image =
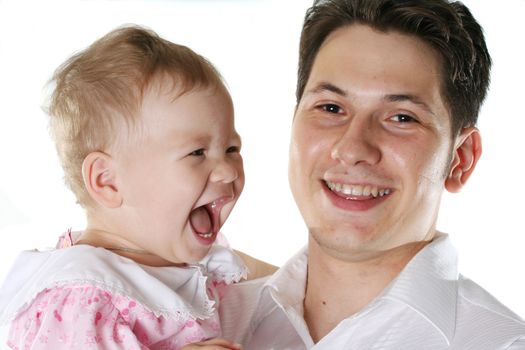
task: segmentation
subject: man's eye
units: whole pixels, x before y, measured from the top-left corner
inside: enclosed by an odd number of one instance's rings
[[[392,115],[391,119],[397,122],[401,123],[405,123],[416,122],[417,120],[413,117],[409,115],[405,114],[397,114],[393,116]]]
[[[235,153],[240,152],[240,147],[236,146],[231,146],[227,148],[226,153]]]
[[[205,151],[205,149],[201,148],[202,149],[198,149],[194,151],[189,154],[191,156],[203,156]]]
[[[329,113],[337,114],[341,113],[342,110],[338,105],[334,104],[325,104],[319,107],[323,108],[321,109]]]

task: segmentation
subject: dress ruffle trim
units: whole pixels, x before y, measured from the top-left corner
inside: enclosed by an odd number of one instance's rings
[[[215,301],[208,296],[207,289],[210,285],[207,279],[211,279],[211,285],[221,282],[228,284],[238,282],[247,275],[247,269],[242,260],[228,248],[218,245],[214,245],[207,256],[199,263],[186,268],[170,267],[151,267],[145,266],[101,248],[74,245],[67,248],[45,251],[24,251],[19,257],[0,291],[0,325],[12,321],[21,311],[25,310],[42,291],[50,288],[84,285],[90,285],[113,294],[131,298],[158,317],[162,316],[179,320],[198,319],[207,319],[215,313]]]

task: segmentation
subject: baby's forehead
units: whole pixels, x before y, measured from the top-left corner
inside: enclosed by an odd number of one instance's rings
[[[201,86],[196,86],[190,89],[180,86],[158,85],[151,87],[144,93],[136,114],[134,120],[137,125],[160,122],[160,120],[168,115],[172,118],[178,119],[179,116],[188,115],[194,115],[195,121],[203,117],[199,114],[204,110],[208,112],[211,110],[218,114],[222,111],[221,107],[226,106],[230,107],[233,116],[233,103],[230,95],[224,86],[211,85]]]
[[[150,92],[165,94],[171,94],[175,98],[186,93],[204,91],[215,91],[229,95],[229,93],[224,83],[220,77],[215,75],[204,78],[198,76],[194,76],[189,72],[165,71],[159,71],[146,80],[141,88],[141,94],[143,95]]]
[[[147,136],[148,130],[155,127],[179,129],[177,121],[182,121],[184,115],[191,115],[191,124],[198,123],[203,117],[203,110],[208,115],[216,115],[217,119],[225,122],[233,127],[233,103],[230,95],[224,84],[201,84],[190,87],[181,84],[178,80],[168,77],[163,77],[151,83],[141,93],[140,99],[132,116],[124,117],[116,128],[117,135],[119,140]],[[206,129],[212,128],[212,124],[207,124]]]
[[[169,73],[155,73],[149,80],[138,82],[135,87],[129,86],[128,89],[135,91],[127,96],[129,97],[127,102],[121,101],[120,106],[106,105],[104,109],[108,110],[110,114],[114,114],[113,121],[122,120],[125,125],[132,126],[141,123],[141,111],[146,103],[157,103],[161,100],[167,100],[174,102],[186,94],[195,93],[203,94],[203,103],[206,96],[216,95],[231,101],[231,97],[228,90],[221,79],[210,81],[195,81],[181,74]],[[121,107],[125,105],[126,108]]]

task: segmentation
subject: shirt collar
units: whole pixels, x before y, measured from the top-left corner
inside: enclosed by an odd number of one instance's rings
[[[398,301],[408,305],[435,326],[446,339],[449,344],[454,335],[455,330],[458,283],[457,252],[453,246],[448,235],[439,233],[434,239],[413,258],[384,292],[380,298]]]
[[[449,344],[454,335],[455,330],[458,281],[457,252],[454,248],[448,235],[439,233],[434,240],[422,249],[407,265],[378,298],[400,302],[405,304],[420,314],[438,330],[446,339]],[[270,301],[267,293],[283,309],[293,308],[301,315],[303,315],[303,303],[305,292],[308,254],[305,246],[280,269],[266,281],[261,296],[259,307],[267,308]]]
[[[307,275],[307,264],[308,260],[307,247],[304,247],[281,268],[268,278],[264,285],[259,296],[257,310],[255,313],[256,317],[252,320],[253,324],[259,324],[265,317],[278,307],[282,309],[284,313],[291,323],[296,329],[297,333],[301,338],[307,348],[313,347],[314,343],[309,333],[307,324],[304,320],[304,308],[303,304],[305,296],[305,291]]]
[[[307,247],[303,247],[299,252],[290,259],[288,261],[285,265],[274,273],[265,283],[263,289],[271,288],[276,293],[272,293],[277,302],[281,305],[293,306],[296,308],[302,308],[305,292],[307,273],[307,266],[308,258]]]

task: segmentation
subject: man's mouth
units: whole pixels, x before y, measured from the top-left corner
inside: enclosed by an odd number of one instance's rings
[[[374,198],[383,197],[390,194],[393,190],[389,188],[384,188],[372,185],[352,185],[333,182],[329,181],[325,181],[328,188],[337,195],[348,199],[361,197],[362,198]]]
[[[193,230],[197,235],[205,240],[209,240],[214,239],[221,226],[220,217],[220,212],[224,205],[234,199],[231,197],[221,197],[207,204],[201,206],[193,210],[190,214],[189,220]]]

